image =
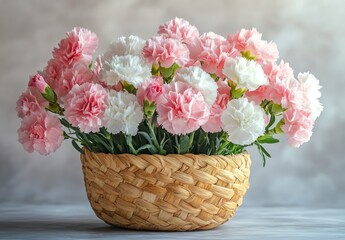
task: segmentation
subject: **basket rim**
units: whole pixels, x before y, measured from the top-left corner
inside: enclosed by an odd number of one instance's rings
[[[82,147],[83,150],[89,153],[96,155],[110,155],[129,156],[138,156],[136,157],[145,156],[160,156],[164,157],[183,156],[192,156],[211,157],[227,157],[243,155],[250,155],[248,151],[246,151],[246,150],[242,152],[237,154],[221,155],[216,155],[198,154],[189,153],[181,154],[168,154],[164,155],[160,154],[136,154],[138,155],[127,153],[119,153],[121,154],[112,153],[94,152],[90,151],[88,148],[84,147]],[[81,155],[85,155],[83,154],[81,153]]]

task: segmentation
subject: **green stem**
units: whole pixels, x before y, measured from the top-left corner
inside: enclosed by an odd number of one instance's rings
[[[65,139],[71,139],[76,141],[81,142],[78,138],[75,138],[69,135],[64,131],[64,135]]]
[[[106,132],[105,128],[101,128],[101,132],[103,136],[107,141],[108,142],[109,142],[111,149],[111,153],[113,154],[115,153],[115,149],[114,144],[112,140],[111,134],[107,131]]]
[[[181,152],[179,140],[178,135],[175,135],[175,141],[177,153],[178,154],[182,153]]]
[[[189,142],[188,151],[189,153],[191,148],[193,145],[193,143],[195,132],[194,130],[189,136]]]
[[[132,136],[130,135],[126,135],[126,141],[129,148],[130,153],[133,154],[137,155],[137,151],[135,149],[132,144]]]
[[[150,122],[150,119],[147,119],[146,122],[149,129],[150,135],[152,137],[153,143],[156,148],[157,150],[158,148],[159,154],[163,155],[165,154],[165,150],[161,148],[160,144],[158,142],[156,135],[152,126]]]

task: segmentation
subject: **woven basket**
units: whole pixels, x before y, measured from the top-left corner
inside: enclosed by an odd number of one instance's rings
[[[93,153],[85,149],[85,154],[81,154],[85,184],[88,198],[95,213],[100,219],[112,225],[133,229],[169,231],[183,231],[214,228],[230,219],[236,210],[242,203],[243,196],[249,187],[250,162],[249,153],[244,153],[231,156],[214,156],[186,154],[182,155],[171,154],[166,156],[158,155],[142,155]]]

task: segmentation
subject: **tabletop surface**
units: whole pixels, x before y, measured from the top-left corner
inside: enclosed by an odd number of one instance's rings
[[[263,207],[257,208],[241,206],[232,220],[213,230],[185,232],[164,232],[136,231],[113,227],[106,224],[97,218],[89,205],[44,205],[46,204],[34,205],[0,204],[0,239],[47,239],[51,240],[60,239],[138,239],[142,240],[149,239],[215,239],[219,240],[226,239],[323,239],[345,239],[345,209],[316,209],[285,207]]]

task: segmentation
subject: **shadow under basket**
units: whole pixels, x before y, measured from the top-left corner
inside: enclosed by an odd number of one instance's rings
[[[182,155],[172,154],[166,156],[142,154],[143,155],[94,153],[84,148],[85,154],[81,155],[85,184],[88,198],[96,215],[105,222],[112,225],[132,229],[166,231],[183,231],[212,229],[222,224],[230,219],[236,210],[242,203],[243,197],[249,187],[250,161],[249,154],[245,152],[237,155],[222,156],[218,155],[200,155],[186,154]]]

